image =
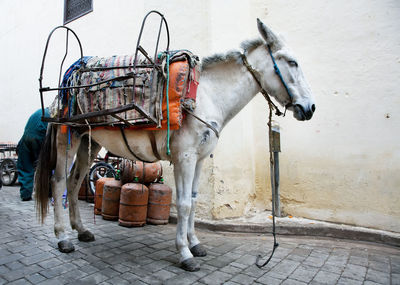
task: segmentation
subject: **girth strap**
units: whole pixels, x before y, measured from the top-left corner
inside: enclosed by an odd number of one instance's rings
[[[136,154],[133,151],[130,147],[126,138],[126,136],[124,130],[124,126],[120,126],[122,125],[118,126],[120,127],[122,137],[127,148],[133,157],[137,158],[137,159],[142,161],[146,163],[152,163],[152,161],[147,161],[141,158]]]
[[[148,134],[152,149],[154,156],[159,160],[161,160],[161,157],[158,151],[155,137],[154,133],[151,130]]]
[[[196,115],[190,110],[187,108],[183,106],[183,109],[189,114],[204,124],[214,132],[217,138],[219,138],[219,133],[217,129],[213,126]],[[152,163],[152,161],[147,161],[141,158],[135,153],[133,151],[130,147],[127,140],[124,130],[124,126],[120,125],[121,134],[125,144],[130,153],[136,158],[146,163]],[[161,157],[157,149],[157,146],[155,137],[154,133],[150,131],[148,134],[152,149],[154,156],[159,160],[161,160]]]

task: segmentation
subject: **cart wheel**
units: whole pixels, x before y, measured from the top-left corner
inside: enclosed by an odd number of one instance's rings
[[[103,162],[99,162],[92,167],[89,172],[89,188],[92,194],[95,195],[96,181],[101,178],[106,177],[115,178],[116,174],[115,170],[110,164]]]
[[[5,159],[1,162],[0,167],[0,178],[3,185],[8,186],[13,185],[16,181],[18,175],[17,174],[17,169],[15,161],[11,159]]]

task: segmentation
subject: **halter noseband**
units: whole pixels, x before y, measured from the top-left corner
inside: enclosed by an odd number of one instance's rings
[[[244,64],[251,74],[261,89],[260,93],[261,92],[270,105],[271,105],[275,108],[276,112],[275,112],[277,116],[283,115],[284,117],[286,113],[286,111],[289,107],[293,106],[293,98],[294,98],[287,85],[274,58],[270,45],[267,45],[269,53],[271,57],[274,66],[274,70],[280,79],[288,94],[290,101],[290,102],[285,105],[285,110],[283,114],[278,108],[271,100],[270,96],[267,91],[263,88],[259,79],[259,72],[257,71],[249,64],[245,55],[245,53],[242,53],[241,56]]]

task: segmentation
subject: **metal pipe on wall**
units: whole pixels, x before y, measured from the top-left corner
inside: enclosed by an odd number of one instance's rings
[[[281,217],[280,198],[280,193],[279,188],[280,184],[279,173],[279,152],[281,151],[280,146],[280,128],[278,122],[272,122],[272,130],[270,140],[270,152],[273,152],[273,160],[271,163],[271,177],[272,199],[272,207],[273,211],[277,217]]]

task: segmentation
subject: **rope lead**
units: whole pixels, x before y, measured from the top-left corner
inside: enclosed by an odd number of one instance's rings
[[[272,203],[272,212],[273,220],[272,233],[274,241],[273,248],[271,253],[268,259],[262,264],[259,263],[263,256],[259,255],[258,255],[255,263],[257,267],[261,269],[262,268],[269,263],[272,258],[275,251],[275,250],[279,245],[276,240],[276,236],[275,217],[275,213],[274,192],[274,184],[275,184],[273,172],[275,172],[273,155],[272,154],[271,146],[270,147],[270,161],[271,177],[271,181]],[[269,110],[269,118],[268,122],[269,134],[269,141],[272,137],[272,117],[273,105],[268,100]],[[270,145],[271,145],[271,141],[270,141]]]
[[[170,122],[169,103],[169,75],[170,77],[169,70],[169,59],[170,57],[168,52],[167,54],[166,64],[167,66],[167,75],[166,94],[166,100],[167,118],[167,150],[166,154],[169,155],[171,154],[170,147]]]

